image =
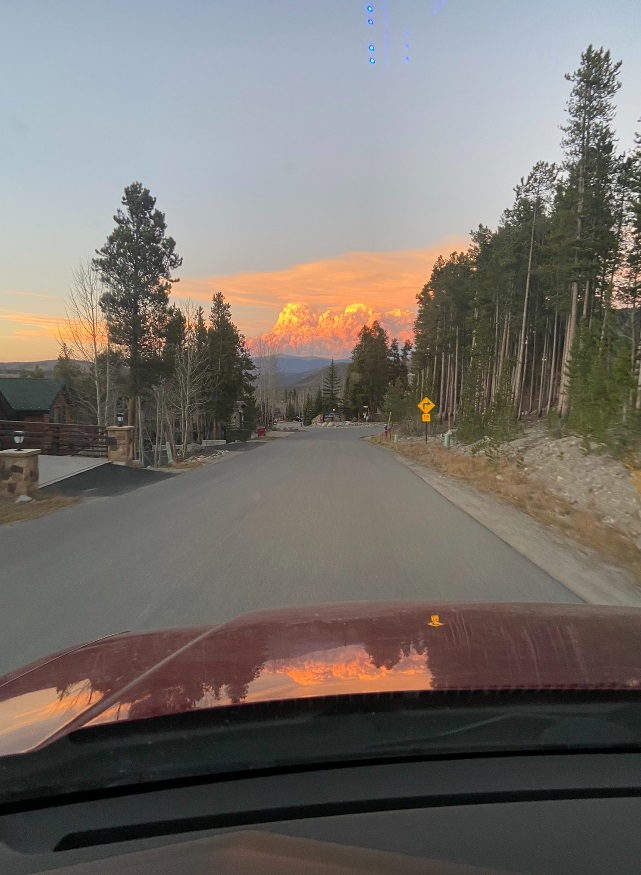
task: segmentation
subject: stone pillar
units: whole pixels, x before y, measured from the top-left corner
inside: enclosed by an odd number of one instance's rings
[[[107,428],[108,436],[108,460],[112,462],[128,462],[133,460],[134,456],[133,450],[134,426],[110,426]]]
[[[11,449],[0,451],[0,494],[16,498],[22,495],[34,497],[38,491],[39,469],[38,457],[42,450],[38,449],[18,450]]]

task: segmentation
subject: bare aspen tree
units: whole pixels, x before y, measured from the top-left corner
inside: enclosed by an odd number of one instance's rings
[[[273,421],[274,413],[279,397],[279,376],[277,352],[274,346],[263,340],[257,340],[254,344],[252,350],[252,357],[257,371],[256,390],[257,405],[264,424],[266,425]]]
[[[179,422],[179,439],[182,446],[183,458],[192,439],[193,429],[202,399],[202,394],[208,378],[207,367],[207,349],[198,344],[196,311],[192,302],[187,300],[179,305],[183,318],[183,335],[175,353],[174,362],[174,373],[169,385],[169,403],[177,413]]]
[[[79,262],[72,272],[72,281],[65,304],[65,322],[58,330],[58,338],[62,349],[75,359],[89,363],[91,376],[95,389],[95,404],[91,404],[91,412],[98,426],[107,425],[111,391],[110,378],[110,362],[108,334],[100,303],[105,288],[89,259]],[[101,361],[104,361],[104,373],[101,369]]]

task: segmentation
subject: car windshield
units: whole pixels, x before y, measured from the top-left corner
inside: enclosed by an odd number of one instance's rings
[[[61,789],[71,765],[85,776],[77,790],[164,776],[353,759],[507,750],[638,745],[641,658],[641,5],[589,0],[270,0],[0,0],[3,30],[0,153],[0,765],[8,798]],[[193,757],[180,746],[193,733]],[[203,755],[215,736],[218,756]]]

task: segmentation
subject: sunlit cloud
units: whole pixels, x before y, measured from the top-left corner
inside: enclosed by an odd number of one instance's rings
[[[229,302],[239,327],[250,336],[268,332],[284,308],[293,302],[302,302],[312,307],[314,312],[321,313],[337,308],[345,309],[356,302],[379,313],[412,310],[416,308],[416,296],[429,277],[432,266],[439,254],[448,254],[455,249],[465,248],[469,241],[462,237],[451,237],[426,248],[385,252],[348,252],[340,256],[290,266],[281,270],[183,279],[175,289],[176,296],[188,297],[206,305],[211,299],[213,291],[222,291]]]
[[[283,308],[271,330],[250,342],[250,346],[257,346],[256,341],[261,340],[280,352],[344,357],[350,353],[357,341],[358,335],[364,325],[371,325],[376,319],[387,330],[390,338],[395,337],[401,342],[413,337],[414,311],[399,308],[389,311],[381,311],[361,303],[355,303],[339,308],[330,308],[320,311],[309,304],[292,302]]]
[[[58,328],[62,321],[62,316],[0,309],[0,325],[2,342],[0,348],[0,360],[5,361],[13,360],[24,361],[32,359],[54,358],[58,353]]]
[[[241,331],[250,339],[271,334],[282,351],[341,355],[350,350],[361,327],[378,318],[391,336],[402,340],[410,336],[416,305],[416,296],[429,277],[432,266],[438,255],[465,248],[469,241],[463,237],[450,237],[426,248],[378,252],[348,252],[336,257],[292,265],[280,270],[199,277],[184,277],[173,289],[173,300],[190,299],[202,304],[207,312],[214,291],[222,291],[231,306],[233,318]],[[64,325],[64,316],[0,308],[0,361],[54,358],[58,353],[59,326]],[[24,296],[36,299],[50,297],[41,292],[20,292]]]
[[[41,329],[48,331],[51,335],[55,334],[56,329],[61,320],[60,316],[32,313],[20,311],[15,311],[4,309],[0,309],[0,322],[11,323],[15,325],[24,326]]]

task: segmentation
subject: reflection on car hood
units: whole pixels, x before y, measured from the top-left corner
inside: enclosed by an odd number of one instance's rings
[[[641,609],[566,605],[506,604],[449,604],[380,602],[324,605],[257,612],[217,626],[121,634],[54,655],[0,678],[0,756],[28,751],[86,726],[248,703],[350,694],[438,690],[631,689],[641,687]]]

